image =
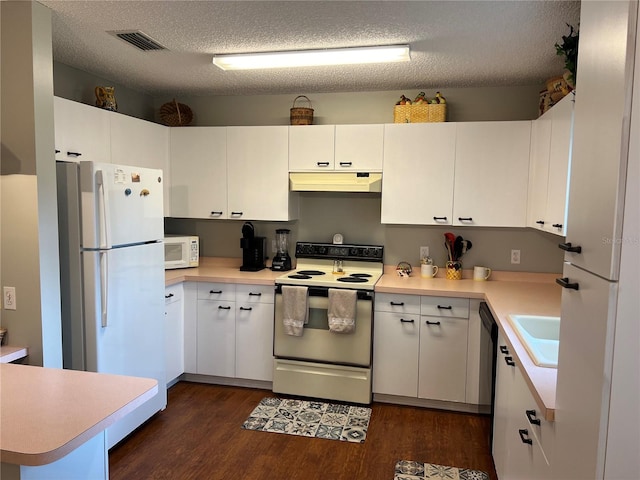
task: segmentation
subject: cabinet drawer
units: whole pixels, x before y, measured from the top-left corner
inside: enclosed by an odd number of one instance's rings
[[[274,304],[274,286],[268,285],[236,285],[236,301],[238,304],[257,303],[265,303]]]
[[[420,296],[414,295],[390,294],[380,293],[375,295],[375,310],[388,312],[401,313],[420,314]]]
[[[177,284],[175,285],[169,286],[165,288],[165,306],[182,300],[183,296],[183,289],[182,284]]]
[[[235,301],[235,284],[219,283],[210,283],[204,282],[202,283],[198,283],[197,298],[200,299],[216,300],[221,301]]]
[[[426,296],[421,296],[420,311],[421,315],[436,316],[441,317],[469,318],[469,299],[465,298]]]

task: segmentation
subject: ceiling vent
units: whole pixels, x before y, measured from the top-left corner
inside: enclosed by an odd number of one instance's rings
[[[109,34],[113,35],[143,51],[166,50],[168,49],[140,31],[110,31]]]

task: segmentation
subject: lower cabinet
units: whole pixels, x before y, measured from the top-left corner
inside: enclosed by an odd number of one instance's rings
[[[473,337],[479,343],[479,331],[470,335],[470,300],[466,298],[381,294],[376,294],[376,303],[374,333],[373,393],[449,402],[478,403],[478,392],[467,386],[478,389],[479,358],[469,359],[469,338]],[[479,348],[473,348],[472,352],[478,352]]]
[[[500,479],[531,479],[542,480],[552,478],[551,468],[548,455],[554,450],[554,422],[548,422],[538,415],[536,403],[523,376],[518,367],[516,360],[511,354],[500,332],[498,343],[493,441],[492,453],[497,474]]]
[[[182,284],[177,284],[165,288],[165,360],[166,382],[168,386],[185,371],[184,366],[184,343],[183,288]]]

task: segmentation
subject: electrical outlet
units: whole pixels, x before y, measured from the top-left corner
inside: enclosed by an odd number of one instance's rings
[[[9,310],[16,310],[16,294],[15,287],[9,287],[5,286],[3,289],[3,303],[4,309]]]
[[[421,246],[420,249],[420,259],[423,259],[428,257],[429,255],[429,247],[427,246]]]
[[[511,264],[520,264],[521,256],[521,251],[517,249],[512,249],[511,252]]]

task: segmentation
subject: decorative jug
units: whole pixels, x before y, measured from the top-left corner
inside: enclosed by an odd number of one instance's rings
[[[113,111],[117,111],[117,103],[115,97],[115,87],[108,87],[98,86],[95,88],[96,102],[96,106],[108,110]]]

